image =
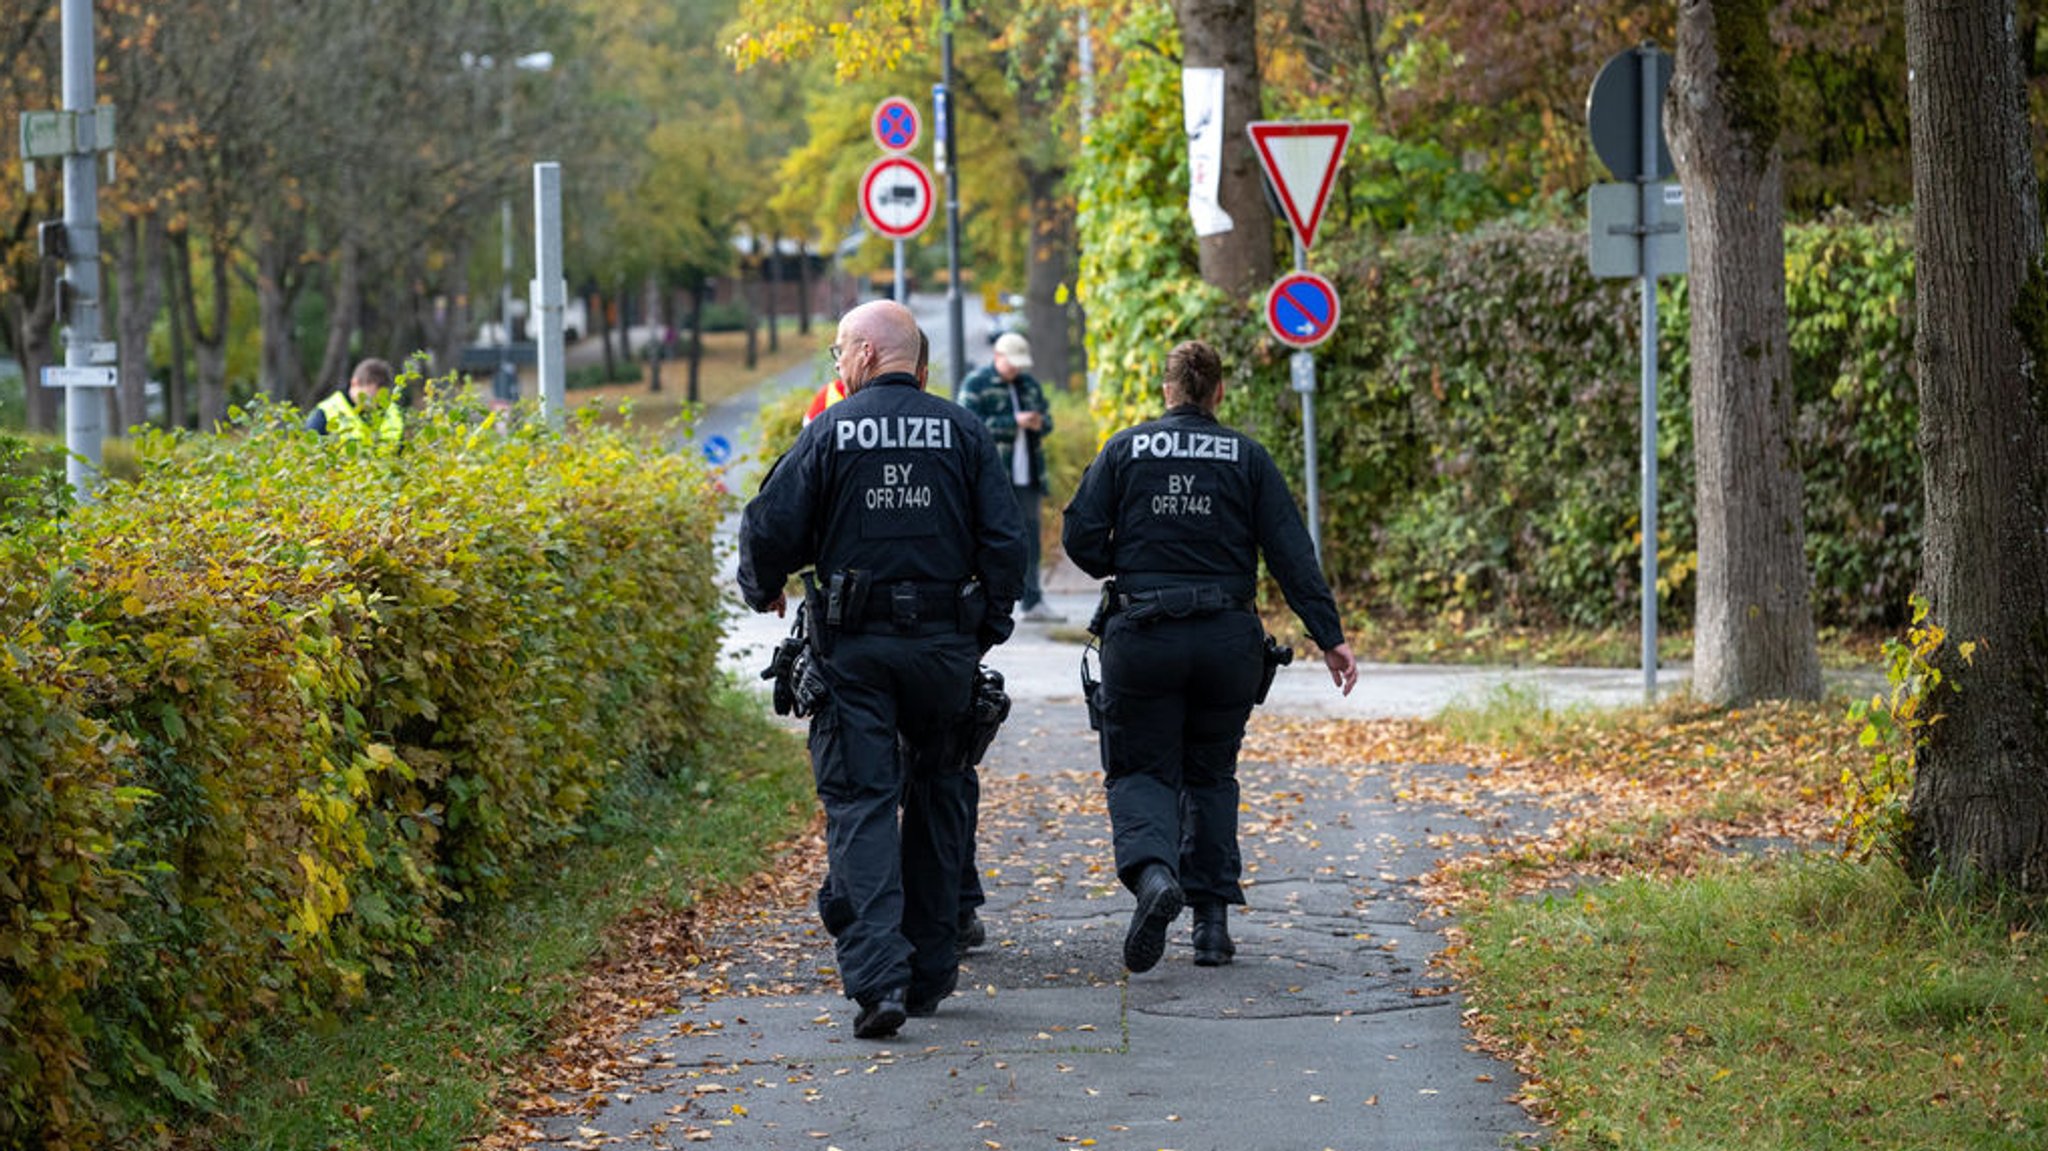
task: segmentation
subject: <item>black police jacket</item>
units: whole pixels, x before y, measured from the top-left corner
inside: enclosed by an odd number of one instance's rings
[[[1062,540],[1068,558],[1093,577],[1115,576],[1120,592],[1133,593],[1191,585],[1215,585],[1230,597],[1248,601],[1254,596],[1259,554],[1263,554],[1288,603],[1320,647],[1327,651],[1345,642],[1337,608],[1318,565],[1307,528],[1270,454],[1255,439],[1221,424],[1199,405],[1173,407],[1162,417],[1115,434],[1090,465],[1065,513]]]
[[[821,573],[852,569],[870,573],[876,586],[902,581],[959,584],[976,577],[982,582],[992,617],[1006,618],[1022,590],[1026,553],[1021,513],[992,441],[980,421],[960,406],[922,391],[909,374],[889,373],[869,382],[814,420],[765,476],[760,491],[743,510],[739,535],[739,584],[748,605],[763,611],[781,594],[790,575],[813,565]]]

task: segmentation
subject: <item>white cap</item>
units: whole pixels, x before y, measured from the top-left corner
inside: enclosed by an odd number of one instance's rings
[[[999,336],[993,347],[994,353],[1002,356],[1020,371],[1028,371],[1032,366],[1031,350],[1027,340],[1021,334],[1010,332]]]

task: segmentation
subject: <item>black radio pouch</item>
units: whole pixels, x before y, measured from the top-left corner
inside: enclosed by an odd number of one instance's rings
[[[1280,646],[1271,635],[1265,635],[1262,657],[1263,667],[1255,704],[1262,705],[1266,700],[1279,668],[1291,664],[1294,654],[1292,648]]]

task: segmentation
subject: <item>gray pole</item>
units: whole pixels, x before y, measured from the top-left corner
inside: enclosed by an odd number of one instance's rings
[[[907,304],[905,257],[904,241],[899,239],[894,241],[894,280],[893,297],[896,302]]]
[[[960,259],[959,163],[954,147],[956,136],[954,125],[958,112],[954,97],[952,17],[954,0],[947,0],[944,17],[942,44],[942,84],[946,92],[947,108],[942,127],[947,205],[948,291],[950,385],[957,391],[966,373],[966,345],[964,335],[964,306],[960,283],[961,272]]]
[[[1659,218],[1656,198],[1661,135],[1654,47],[1643,45],[1636,50],[1640,83],[1641,171],[1639,178],[1638,232],[1641,302],[1641,465],[1643,478],[1641,496],[1642,550],[1641,655],[1646,703],[1655,701],[1658,664],[1657,575],[1658,562],[1657,433],[1658,339],[1657,326],[1656,271],[1651,262],[1649,226]]]
[[[1313,354],[1304,350],[1294,353],[1294,364],[1298,366],[1296,388],[1301,397],[1304,445],[1304,459],[1306,518],[1313,548],[1319,564],[1321,556],[1317,442],[1314,400],[1316,382]],[[1294,264],[1296,272],[1306,272],[1306,251],[1299,234],[1290,229],[1293,238]]]
[[[566,402],[563,317],[566,291],[563,266],[561,212],[561,172],[559,162],[537,162],[533,167],[535,213],[536,321],[538,325],[538,386],[542,416],[548,427],[558,431],[565,426]]]
[[[97,217],[97,145],[94,14],[91,0],[63,0],[61,11],[62,89],[64,110],[75,117],[74,143],[64,158],[64,220],[71,251],[64,270],[70,307],[65,338],[65,366],[86,367],[102,332],[100,250]],[[81,503],[90,500],[101,470],[108,398],[104,388],[65,387],[67,480]]]

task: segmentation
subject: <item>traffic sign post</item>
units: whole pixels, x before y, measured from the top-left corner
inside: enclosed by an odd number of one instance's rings
[[[1640,283],[1641,439],[1641,656],[1646,701],[1655,701],[1657,669],[1657,386],[1658,364],[1656,282],[1660,275],[1686,272],[1682,190],[1663,183],[1675,170],[1662,130],[1661,106],[1674,69],[1671,55],[1646,42],[1613,55],[1599,72],[1588,95],[1587,124],[1597,154],[1616,177],[1634,184],[1596,186],[1589,197],[1589,265],[1596,276],[1635,276]]]
[[[1306,270],[1306,252],[1312,246],[1351,132],[1349,121],[1264,122],[1248,123],[1246,127],[1274,198],[1288,221],[1294,241],[1294,273],[1281,277],[1267,294],[1266,315],[1269,328],[1282,342],[1298,349],[1290,359],[1290,384],[1301,397],[1303,430],[1306,519],[1314,550],[1320,560],[1320,520],[1314,400],[1316,377],[1312,348],[1330,337],[1342,313],[1337,294],[1330,282]]]
[[[863,212],[870,226],[878,233],[895,241],[895,299],[902,303],[907,296],[905,278],[903,242],[921,232],[932,216],[935,200],[931,175],[917,160],[904,155],[890,155],[878,160],[868,168],[861,182],[860,199]]]

